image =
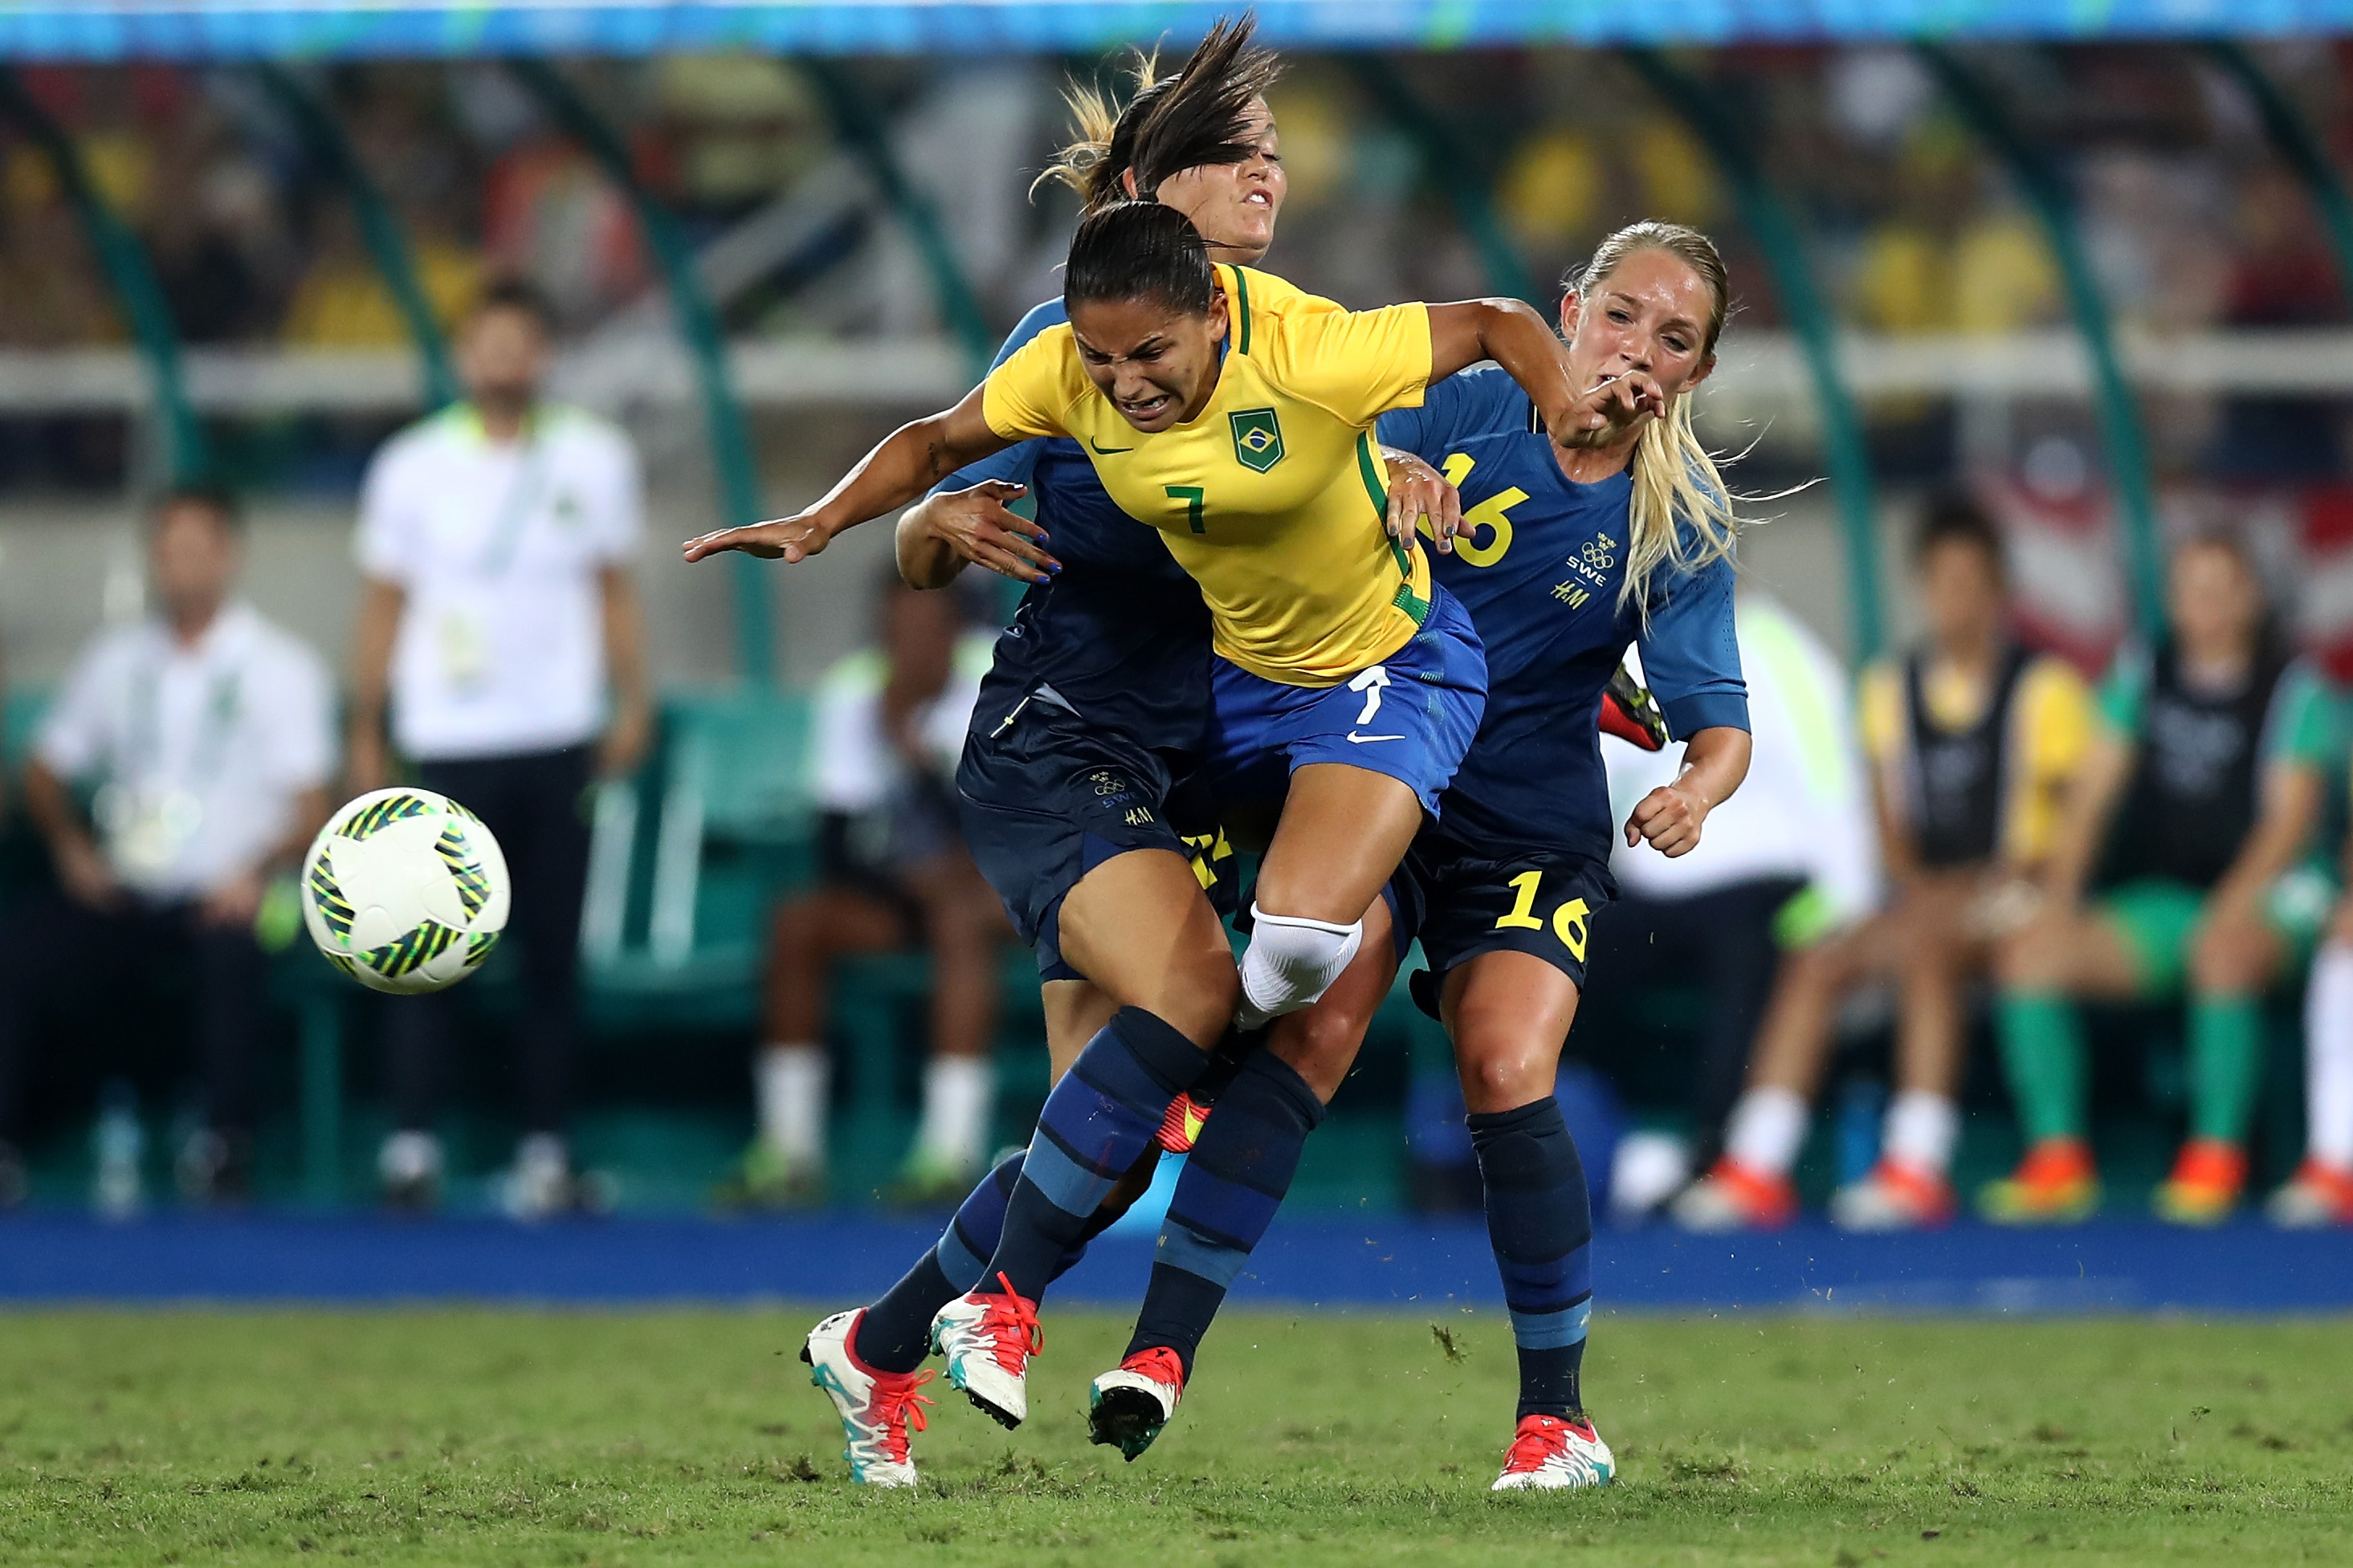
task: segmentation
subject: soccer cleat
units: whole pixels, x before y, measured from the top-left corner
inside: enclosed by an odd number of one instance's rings
[[[2058,1137],[2034,1142],[2011,1175],[1989,1184],[1979,1191],[1979,1214],[1993,1223],[2017,1226],[2080,1224],[2099,1207],[2100,1188],[2090,1146],[2082,1138]]]
[[[1161,1149],[1170,1153],[1182,1154],[1189,1152],[1209,1114],[1210,1108],[1195,1100],[1187,1093],[1179,1093],[1169,1106],[1155,1139]]]
[[[766,1138],[754,1138],[713,1193],[713,1201],[721,1209],[783,1211],[819,1206],[826,1197],[826,1179],[822,1169],[789,1162]]]
[[[978,1170],[920,1149],[911,1152],[888,1193],[888,1200],[893,1207],[916,1210],[953,1210],[969,1193],[981,1173]]]
[[[1006,1288],[1000,1294],[975,1291],[947,1304],[934,1319],[931,1333],[933,1349],[946,1359],[948,1384],[965,1394],[974,1405],[1008,1429],[1017,1428],[1026,1417],[1026,1371],[1029,1359],[1042,1349],[1043,1338],[1035,1303],[1012,1292],[1009,1282],[1000,1271],[997,1280]]]
[[[1787,1177],[1758,1171],[1726,1155],[1720,1158],[1707,1174],[1685,1189],[1670,1205],[1673,1220],[1685,1229],[1710,1233],[1781,1228],[1794,1218],[1797,1206],[1794,1186]]]
[[[1532,1413],[1520,1418],[1502,1471],[1490,1490],[1566,1489],[1609,1485],[1615,1474],[1614,1457],[1587,1417],[1564,1418]]]
[[[2156,1190],[2152,1205],[2158,1218],[2172,1224],[2189,1226],[2213,1226],[2227,1218],[2239,1201],[2248,1173],[2245,1152],[2236,1145],[2218,1139],[2194,1138],[2183,1145],[2169,1178]]]
[[[1954,1218],[1957,1205],[1953,1187],[1945,1175],[1883,1157],[1861,1181],[1839,1189],[1831,1198],[1830,1216],[1840,1227],[1855,1232],[1880,1232],[1943,1227]]]
[[[2316,1228],[2332,1226],[2353,1226],[2353,1169],[2336,1167],[2308,1156],[2287,1184],[2276,1191],[2264,1205],[2265,1215],[2273,1225],[2284,1228]]]
[[[1622,662],[1606,686],[1599,715],[1599,729],[1604,733],[1614,735],[1646,752],[1661,752],[1671,738],[1663,713],[1650,690],[1637,682]]]
[[[1181,1359],[1172,1349],[1153,1346],[1126,1357],[1118,1368],[1093,1380],[1090,1399],[1090,1441],[1095,1445],[1115,1445],[1131,1464],[1147,1449],[1173,1416],[1182,1397],[1185,1374]]]
[[[799,1358],[812,1367],[811,1382],[833,1402],[848,1440],[844,1454],[855,1483],[891,1488],[912,1488],[917,1484],[917,1472],[910,1452],[910,1432],[927,1428],[925,1408],[934,1402],[916,1392],[937,1375],[929,1370],[897,1374],[871,1368],[858,1360],[851,1342],[863,1309],[833,1314],[811,1330]]]

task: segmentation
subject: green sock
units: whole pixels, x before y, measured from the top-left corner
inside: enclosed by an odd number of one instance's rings
[[[2244,1141],[2262,1078],[2263,1058],[2260,1007],[2253,995],[2199,995],[2192,1004],[2189,1022],[2191,1121],[2194,1135],[2237,1144]]]
[[[2084,1053],[2073,1005],[2057,993],[2033,992],[2002,994],[1998,1007],[1998,1034],[2007,1078],[2030,1142],[2084,1135]]]

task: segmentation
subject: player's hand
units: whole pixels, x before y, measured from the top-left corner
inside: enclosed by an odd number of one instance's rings
[[[684,560],[691,564],[724,551],[737,551],[769,560],[782,559],[789,563],[797,563],[822,552],[830,541],[832,530],[811,514],[805,513],[743,527],[721,530],[684,542]]]
[[[197,915],[200,924],[214,930],[251,929],[258,915],[267,888],[264,880],[257,871],[249,868],[205,894],[198,901]]]
[[[959,558],[1018,582],[1039,583],[1060,572],[1062,564],[1047,550],[1048,533],[1039,524],[1010,511],[1010,503],[1028,493],[1026,486],[991,479],[962,491],[949,492],[932,498],[923,515],[925,532],[948,546]]]
[[[87,838],[72,837],[56,845],[55,866],[61,887],[69,898],[90,909],[104,911],[120,906],[123,900],[123,889],[100,850]]]
[[[1664,417],[1667,398],[1649,374],[1637,370],[1604,378],[1572,402],[1565,411],[1547,415],[1546,426],[1555,446],[1571,449],[1612,446],[1652,419]]]
[[[1410,547],[1417,531],[1428,531],[1439,553],[1452,553],[1452,541],[1463,527],[1460,492],[1435,468],[1413,454],[1384,447],[1382,453],[1388,471],[1388,504],[1385,521],[1388,533],[1400,543]]]
[[[1625,826],[1625,842],[1630,848],[1645,841],[1667,858],[1680,858],[1698,846],[1710,805],[1696,790],[1680,782],[1655,788],[1636,805]]]

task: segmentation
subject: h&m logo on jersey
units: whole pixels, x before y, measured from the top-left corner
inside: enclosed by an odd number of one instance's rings
[[[1592,596],[1593,591],[1606,587],[1606,574],[1616,563],[1614,552],[1618,547],[1618,542],[1605,532],[1598,534],[1579,547],[1577,554],[1565,563],[1577,575],[1554,586],[1551,595],[1572,609],[1582,607]]]
[[[1269,407],[1235,412],[1229,416],[1236,458],[1243,467],[1261,475],[1271,469],[1284,456],[1283,439],[1275,411]]]

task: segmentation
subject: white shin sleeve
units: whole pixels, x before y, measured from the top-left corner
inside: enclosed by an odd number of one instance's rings
[[[1343,925],[1295,917],[1271,915],[1253,903],[1253,931],[1240,963],[1241,1002],[1236,1022],[1243,1029],[1257,1028],[1271,1018],[1313,1005],[1346,966],[1362,944],[1362,920]]]

